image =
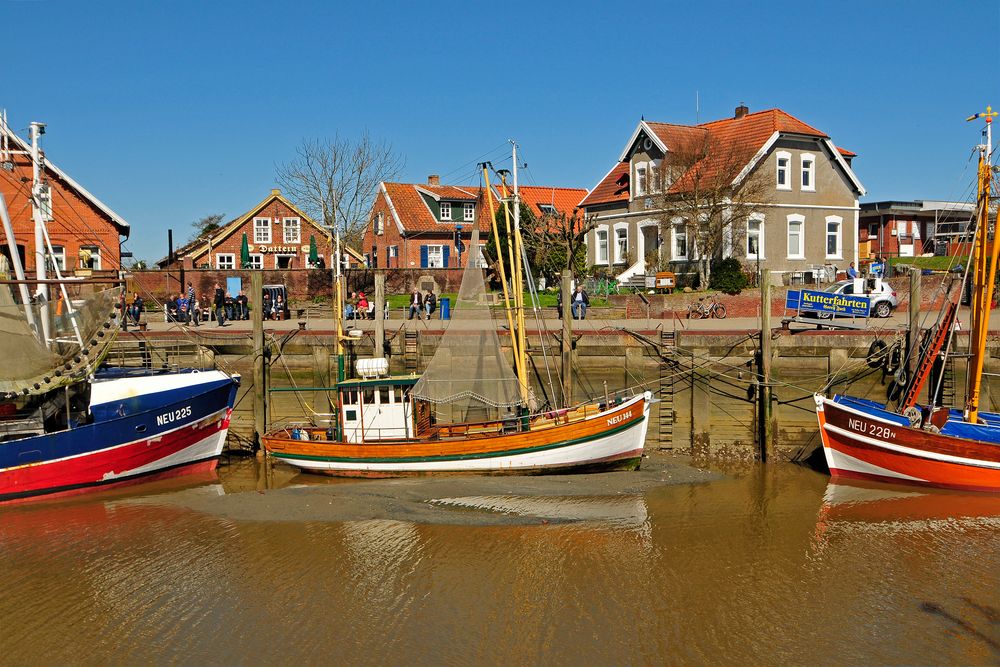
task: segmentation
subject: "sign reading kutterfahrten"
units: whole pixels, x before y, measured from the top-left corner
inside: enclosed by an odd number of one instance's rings
[[[791,290],[787,293],[786,308],[797,310],[801,312],[812,312],[831,313],[839,316],[856,317],[868,317],[870,312],[870,301],[869,297],[847,294],[834,294],[829,292],[808,290]]]

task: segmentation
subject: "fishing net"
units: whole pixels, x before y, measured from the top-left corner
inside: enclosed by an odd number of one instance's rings
[[[448,327],[425,371],[414,387],[413,396],[435,404],[434,411],[439,422],[462,422],[483,421],[506,415],[521,402],[519,387],[509,356],[502,349],[491,309],[492,293],[488,292],[483,277],[484,263],[480,246],[478,229],[474,229],[461,285]]]
[[[0,376],[0,397],[43,393],[84,377],[98,365],[114,338],[119,324],[115,307],[120,290],[110,289],[71,299],[68,304],[60,297],[45,303],[22,304],[12,286],[0,284],[0,357],[3,361],[3,370]],[[42,323],[45,318],[49,323],[48,346],[44,342]]]

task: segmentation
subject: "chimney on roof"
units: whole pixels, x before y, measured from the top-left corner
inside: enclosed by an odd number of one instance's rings
[[[741,103],[740,105],[735,108],[734,118],[737,119],[743,118],[745,116],[749,113],[749,109],[745,104]]]
[[[427,182],[428,185],[436,186],[440,186],[440,176],[436,174],[428,175]]]

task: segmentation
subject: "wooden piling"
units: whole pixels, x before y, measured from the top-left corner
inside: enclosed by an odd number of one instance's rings
[[[916,372],[918,357],[917,352],[919,341],[920,329],[919,312],[921,297],[921,270],[917,267],[911,267],[909,277],[909,322],[907,343],[908,377],[913,378]]]
[[[254,414],[254,451],[261,452],[262,437],[266,431],[266,370],[263,328],[262,296],[263,278],[261,270],[251,271],[252,325],[253,358]]]
[[[385,334],[385,319],[384,315],[385,301],[385,284],[386,276],[384,272],[380,270],[375,272],[375,289],[374,300],[375,306],[374,315],[375,319],[374,358],[385,358],[384,350]]]
[[[773,458],[775,427],[772,410],[771,363],[772,359],[771,292],[770,281],[763,278],[760,282],[761,298],[761,322],[758,379],[758,414],[757,418],[759,455],[763,462]]]

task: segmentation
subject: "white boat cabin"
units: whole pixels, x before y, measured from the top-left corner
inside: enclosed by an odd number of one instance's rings
[[[391,377],[368,377],[373,369],[366,368],[362,372],[362,363],[382,360],[358,360],[359,379],[346,380],[337,384],[340,399],[342,420],[342,432],[345,441],[355,443],[414,437],[414,406],[410,392],[419,375]],[[376,371],[384,369],[380,364]],[[384,371],[389,370],[386,363]]]

